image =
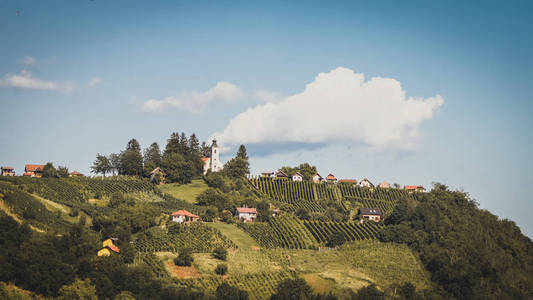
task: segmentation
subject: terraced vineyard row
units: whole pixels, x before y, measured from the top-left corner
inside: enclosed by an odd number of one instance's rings
[[[154,185],[146,179],[142,179],[137,177],[121,176],[112,176],[114,177],[100,178],[92,178],[84,177],[72,178],[66,179],[74,182],[78,182],[86,187],[89,192],[95,194],[100,194],[109,195],[116,192],[121,193],[126,193],[142,191],[146,192],[154,190]]]
[[[289,278],[295,278],[296,274],[289,271],[282,271],[278,272],[274,272],[253,274],[246,275],[232,276],[225,278],[218,276],[206,276],[195,279],[176,279],[175,281],[178,285],[186,287],[193,287],[212,292],[223,282],[236,287],[242,290],[248,291],[250,299],[269,299],[276,289],[278,284],[282,281]]]
[[[363,224],[352,222],[333,222],[311,221],[304,221],[304,224],[318,242],[327,242],[331,235],[336,232],[343,232],[347,240],[360,240],[375,239],[377,234],[380,229],[379,227],[371,222],[366,222]]]
[[[334,200],[340,200],[341,196],[336,189],[335,186],[324,184],[315,184],[307,181],[299,182],[267,178],[251,178],[250,181],[258,190],[276,200],[287,203],[293,203],[301,199],[310,200],[319,200],[323,199]]]
[[[387,189],[377,188],[367,188],[354,185],[340,184],[339,183],[338,187],[343,197],[351,197],[371,199],[376,199],[388,201],[396,201],[400,198],[408,197],[414,199],[414,195],[407,192],[403,190],[391,188]]]
[[[240,227],[251,235],[261,246],[269,248],[282,248],[305,249],[313,249],[317,247],[316,241],[300,220],[291,215],[283,215],[272,219],[267,223],[244,223],[239,224]]]
[[[385,216],[390,214],[393,210],[395,205],[396,205],[397,201],[387,201],[372,199],[353,197],[346,197],[346,200],[348,200],[352,202],[356,201],[361,203],[362,207],[369,208],[379,208]]]
[[[135,257],[134,264],[137,265],[142,264],[146,264],[152,271],[157,278],[168,278],[169,276],[168,272],[167,272],[163,263],[154,253],[140,253],[139,251]]]
[[[152,228],[146,233],[140,236],[134,243],[135,249],[139,252],[157,252],[161,251],[178,252],[182,249],[187,248],[194,252],[211,252],[217,247],[221,246],[225,248],[236,248],[235,244],[229,240],[216,229],[208,226],[202,223],[181,224],[175,233],[167,232],[160,228]]]

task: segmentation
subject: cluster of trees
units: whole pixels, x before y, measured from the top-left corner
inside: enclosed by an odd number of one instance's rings
[[[155,142],[142,151],[139,142],[135,139],[131,139],[127,144],[125,149],[119,153],[113,153],[108,156],[97,154],[96,158],[91,168],[92,172],[96,174],[131,175],[131,176],[150,177],[150,173],[158,166],[162,169],[168,182],[172,182],[189,183],[193,178],[201,176],[203,171],[203,164],[201,157],[209,153],[209,148],[204,141],[201,145],[198,139],[194,133],[188,137],[183,132],[179,134],[175,131],[170,137],[163,152],[161,152],[159,145]]]
[[[51,178],[61,178],[68,177],[69,175],[69,171],[67,167],[63,166],[54,167],[53,163],[52,162],[48,162],[43,168],[42,176],[44,177]]]
[[[317,169],[316,166],[312,166],[308,163],[303,163],[298,166],[293,167],[285,166],[281,167],[280,170],[289,176],[291,176],[296,173],[298,172],[303,175],[303,180],[308,181],[312,181],[312,179],[313,175],[317,173]]]
[[[451,191],[444,185],[436,183],[432,191],[419,195],[419,201],[405,199],[399,202],[390,216],[385,221],[386,226],[379,236],[382,241],[404,243],[420,256],[422,262],[430,273],[432,280],[440,286],[445,297],[454,297],[460,299],[520,299],[533,298],[533,242],[521,233],[520,229],[511,220],[500,220],[488,211],[479,209],[476,202],[469,198],[467,194],[457,191]]]

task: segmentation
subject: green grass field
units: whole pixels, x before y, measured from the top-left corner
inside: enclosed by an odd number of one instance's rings
[[[236,244],[238,248],[243,249],[250,249],[254,248],[258,249],[258,245],[252,237],[251,237],[245,232],[234,224],[230,224],[219,222],[215,223],[205,223],[217,229],[224,235],[231,240]]]
[[[201,179],[193,180],[190,184],[183,184],[173,183],[161,185],[157,186],[162,192],[170,195],[178,199],[184,200],[192,204],[196,203],[196,197],[208,188],[207,184]]]

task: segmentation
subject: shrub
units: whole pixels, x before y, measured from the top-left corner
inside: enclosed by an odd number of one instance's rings
[[[215,273],[218,275],[225,275],[227,272],[228,268],[227,264],[218,264],[216,268],[215,269]]]
[[[223,260],[225,261],[227,258],[227,250],[225,248],[221,247],[218,247],[214,249],[213,253],[213,257],[218,259]]]
[[[331,234],[326,245],[333,248],[341,245],[345,243],[346,239],[344,232],[336,232],[332,234]]]
[[[191,266],[194,260],[191,254],[191,251],[187,249],[182,250],[179,254],[174,260],[175,265],[180,266]]]

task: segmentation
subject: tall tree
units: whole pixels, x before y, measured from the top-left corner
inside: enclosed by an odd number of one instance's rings
[[[170,136],[170,137],[167,141],[166,148],[165,146],[164,156],[166,156],[170,154],[171,153],[179,153],[180,143],[180,138],[178,133],[177,132],[173,132]]]
[[[157,167],[160,167],[162,159],[160,150],[159,145],[155,142],[145,149],[144,154],[143,161],[144,159],[144,174],[145,176],[149,176],[150,172]]]
[[[201,155],[205,157],[210,157],[211,148],[207,145],[205,141],[201,143],[200,149]]]
[[[236,156],[240,158],[245,159],[247,162],[248,160],[248,158],[246,148],[245,146],[241,144],[239,148]]]
[[[125,175],[133,175],[137,176],[142,175],[143,169],[143,162],[141,152],[141,148],[139,144],[136,139],[131,139],[128,143],[125,150],[121,153],[120,158],[120,163],[121,167],[120,170],[120,174]]]
[[[49,162],[43,167],[42,176],[45,177],[57,177],[57,171],[53,164],[54,163]]]
[[[120,169],[120,154],[115,153],[111,153],[109,156],[110,170],[113,174],[114,175],[118,173]]]
[[[236,156],[225,164],[224,168],[224,172],[230,176],[235,177],[243,177],[250,173],[249,168],[249,164],[245,146],[241,145]]]
[[[111,171],[111,165],[109,160],[106,156],[99,154],[97,154],[96,158],[91,167],[91,172],[97,174],[102,174],[105,178],[105,174]]]
[[[187,138],[184,132],[182,132],[180,137],[179,140],[179,144],[178,153],[179,153],[185,156],[189,154],[189,143]]]
[[[186,161],[182,154],[176,153],[171,153],[165,156],[162,161],[162,169],[166,175],[166,179],[170,182],[190,183],[194,175],[194,167],[192,166],[190,161]]]
[[[195,134],[193,132],[189,138],[189,151],[192,153],[200,153],[200,146],[199,141]]]

